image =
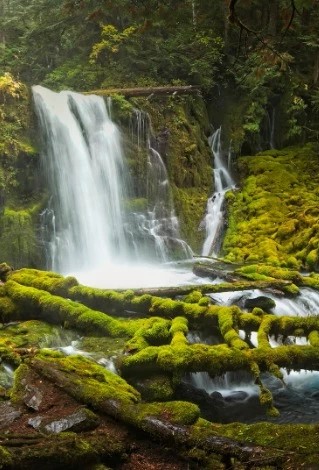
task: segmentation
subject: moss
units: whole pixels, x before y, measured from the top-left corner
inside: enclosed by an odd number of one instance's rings
[[[198,406],[189,402],[177,401],[170,402],[162,403],[138,404],[134,409],[136,414],[132,418],[133,423],[138,425],[139,424],[147,429],[147,425],[145,426],[143,422],[146,417],[155,417],[164,421],[168,421],[173,424],[186,425],[190,425],[196,422],[200,415],[200,411]]]
[[[35,219],[30,209],[28,210],[13,210],[5,207],[4,213],[0,215],[0,251],[3,258],[10,264],[16,267],[34,264],[38,262],[39,247],[37,245]]]
[[[237,349],[248,349],[247,343],[241,339],[239,335],[238,330],[233,327],[237,325],[236,316],[241,311],[235,307],[228,308],[223,306],[219,311],[218,320],[219,318],[219,327],[222,334],[227,344]]]
[[[242,189],[234,193],[236,199],[229,201],[229,224],[222,248],[227,259],[234,261],[266,262],[273,265],[298,269],[302,266],[312,269],[316,266],[318,233],[317,219],[318,195],[315,191],[318,181],[318,161],[316,149],[311,145],[285,149],[273,153],[266,152],[255,157],[240,157],[238,164],[243,183]]]
[[[301,274],[297,271],[284,268],[273,267],[273,266],[262,264],[251,264],[253,265],[244,266],[239,268],[235,270],[235,272],[249,279],[258,280],[260,276],[264,276],[264,279],[277,279],[290,281],[301,284],[302,278]]]
[[[60,338],[62,336],[66,336],[66,333],[59,328],[37,320],[31,320],[16,324],[4,325],[0,330],[0,347],[23,348],[35,348],[47,347],[56,342],[56,338]]]
[[[114,336],[127,335],[128,330],[124,322],[112,318],[112,317],[97,311],[92,310],[76,302],[49,294],[48,292],[30,287],[26,287],[10,279],[5,286],[6,291],[10,297],[19,306],[19,315],[21,318],[23,312],[24,319],[33,318],[37,317],[50,322],[58,324],[63,324],[70,328],[75,328],[89,332],[97,332]],[[133,324],[128,324],[131,329]],[[136,323],[136,329],[140,326]]]
[[[308,268],[308,269],[312,270],[316,268],[318,264],[318,249],[314,249],[309,252],[306,257],[306,265]]]
[[[0,446],[0,468],[7,468],[12,466],[13,464],[13,457],[10,451],[4,447],[2,446]]]
[[[12,403],[20,405],[23,401],[26,390],[25,388],[26,378],[28,376],[29,372],[29,368],[26,364],[22,364],[15,370],[14,381],[13,386],[11,390],[10,396]]]
[[[308,277],[304,276],[302,279],[302,284],[305,286],[310,287],[314,289],[319,290],[319,275],[315,274],[316,273],[311,273]]]
[[[205,236],[204,230],[200,230],[200,225],[206,213],[207,200],[210,194],[205,189],[205,187],[191,188],[181,188],[173,185],[173,192],[176,210],[179,217],[182,237],[187,241],[195,252],[200,252]]]
[[[211,299],[208,297],[206,296],[204,296],[199,299],[198,304],[201,306],[209,306],[211,302]]]
[[[202,440],[211,436],[221,436],[235,440],[249,446],[254,445],[267,447],[268,456],[276,454],[281,457],[282,463],[280,465],[284,468],[310,468],[317,462],[318,452],[316,445],[319,432],[317,425],[294,424],[284,424],[280,425],[276,424],[263,422],[249,425],[238,423],[234,423],[223,425],[215,424],[199,419],[196,424],[192,426],[192,437],[198,446]]]
[[[31,286],[41,290],[44,290],[54,294],[65,296],[68,294],[69,289],[73,287],[78,285],[78,281],[73,277],[69,276],[65,277],[59,274],[53,272],[27,268],[22,269],[13,271],[9,277],[9,279],[13,280],[18,283],[27,286]]]
[[[30,361],[31,367],[37,369],[35,370],[50,379],[54,377],[62,382],[69,393],[80,402],[87,404],[99,410],[103,409],[103,402],[114,399],[123,405],[135,403],[140,400],[140,394],[122,378],[90,360],[81,356],[66,356],[55,354],[54,356],[45,354],[41,352]],[[21,378],[17,383],[21,382]]]
[[[311,331],[308,336],[308,339],[311,345],[311,346],[315,347],[319,347],[319,333],[316,329],[315,331]]]
[[[194,290],[186,296],[185,295],[184,302],[191,303],[198,303],[202,297],[202,295],[201,291],[197,290]]]
[[[127,337],[112,337],[90,336],[86,335],[80,339],[80,343],[79,348],[90,353],[95,357],[97,356],[101,357],[101,356],[109,358],[113,356],[117,356],[123,351]]]
[[[12,300],[9,297],[5,296],[0,296],[0,318],[1,322],[9,322],[12,318],[17,319],[19,318],[19,314],[16,306]]]
[[[19,454],[15,452],[14,465],[18,468],[28,468],[31,461],[36,468],[73,468],[77,467],[84,468],[91,468],[102,459],[112,458],[119,461],[125,453],[127,449],[127,443],[117,435],[115,436],[96,433],[88,433],[80,435],[72,432],[64,432],[53,436],[41,436],[36,445],[28,445],[22,446],[19,450]]]
[[[137,198],[124,201],[124,207],[125,211],[129,213],[134,212],[143,212],[147,209],[148,205],[148,202],[146,198]]]
[[[130,377],[130,384],[134,386],[141,394],[143,400],[150,402],[159,401],[167,401],[172,399],[174,394],[174,389],[172,385],[172,380],[168,375],[160,374],[151,375],[146,378]]]
[[[300,292],[299,287],[294,284],[292,282],[292,284],[284,286],[283,289],[283,290],[287,295],[294,296],[298,295]]]

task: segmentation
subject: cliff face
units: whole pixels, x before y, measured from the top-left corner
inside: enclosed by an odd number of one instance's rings
[[[6,86],[0,95],[0,215],[0,246],[1,258],[10,263],[16,268],[24,265],[35,266],[42,266],[41,259],[41,248],[38,241],[39,219],[39,213],[42,207],[44,194],[43,185],[40,174],[40,157],[35,145],[35,128],[33,119],[30,94],[22,83],[14,81],[11,76],[8,74],[1,78],[6,78]]]

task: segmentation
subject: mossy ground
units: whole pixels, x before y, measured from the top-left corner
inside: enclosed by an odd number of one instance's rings
[[[267,151],[252,157],[240,157],[238,161],[238,167],[241,177],[242,187],[228,198],[228,226],[222,249],[225,257],[229,261],[250,263],[261,262],[298,269],[302,267],[313,270],[318,268],[318,250],[319,234],[318,213],[319,194],[318,190],[319,176],[319,148],[315,145],[309,144],[302,147],[292,147],[287,149]]]
[[[225,307],[204,302],[200,289],[189,293],[183,301],[146,295],[136,296],[131,290],[121,293],[80,286],[74,278],[66,278],[51,272],[24,269],[7,273],[7,280],[1,288],[1,299],[8,299],[13,304],[10,308],[3,304],[5,321],[27,318],[32,320],[8,326],[4,325],[0,331],[1,344],[0,353],[3,360],[10,362],[9,354],[18,355],[19,361],[11,362],[19,366],[15,374],[15,381],[10,395],[13,404],[25,403],[26,377],[32,371],[65,391],[77,402],[92,408],[97,413],[106,414],[126,424],[157,438],[170,439],[174,436],[174,444],[188,461],[196,461],[201,468],[223,468],[222,454],[226,452],[224,447],[216,447],[216,439],[230,438],[236,450],[230,452],[235,458],[234,468],[241,468],[239,448],[243,444],[267,447],[267,458],[281,459],[281,468],[293,469],[291,458],[300,465],[311,465],[319,456],[314,444],[317,439],[318,425],[276,425],[276,411],[271,393],[262,383],[261,372],[266,371],[281,378],[280,368],[317,370],[319,366],[318,340],[319,320],[317,316],[301,317],[278,317],[264,312],[259,308],[247,313],[242,312],[237,306]],[[271,416],[273,423],[219,425],[201,419],[198,405],[174,400],[175,388],[187,372],[206,371],[213,377],[233,370],[247,370],[260,389],[260,403]],[[123,377],[117,376],[94,361],[94,357],[66,356],[60,352],[44,348],[42,340],[55,328],[39,320],[44,319],[57,324],[71,324],[76,329],[102,335],[85,338],[82,344],[102,354],[111,354],[119,348],[125,349],[116,364]],[[302,283],[303,279],[297,271],[258,265],[239,269],[241,274],[262,276],[273,279],[281,278]],[[188,330],[218,331],[221,344],[211,345],[189,343]],[[310,346],[289,345],[270,348],[269,335],[309,337]],[[246,331],[248,338],[251,331],[257,332],[258,346],[254,348],[238,334],[240,329]],[[141,312],[143,318],[120,320],[122,309]],[[111,311],[112,315],[86,307],[82,301]],[[286,440],[288,431],[292,437]],[[8,457],[17,458],[9,452]],[[76,297],[77,303],[69,298]],[[299,442],[305,437],[305,444]],[[117,452],[124,452],[122,446]]]

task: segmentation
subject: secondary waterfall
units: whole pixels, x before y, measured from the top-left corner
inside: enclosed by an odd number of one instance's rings
[[[138,195],[143,196],[147,199],[147,206],[146,210],[133,212],[130,217],[130,226],[129,230],[132,235],[137,260],[143,258],[147,247],[152,252],[152,256],[166,262],[172,259],[173,253],[175,258],[183,259],[192,258],[192,250],[180,235],[178,219],[175,212],[166,166],[159,152],[156,148],[156,139],[153,132],[150,118],[148,114],[135,108],[131,121],[132,137],[136,142],[138,153],[142,153],[146,154],[146,184],[143,192]],[[140,251],[142,245],[144,248],[144,253]],[[136,243],[139,239],[141,243]]]
[[[223,204],[225,199],[226,192],[232,188],[235,184],[231,176],[228,165],[231,159],[224,157],[221,147],[221,128],[218,128],[210,138],[210,144],[214,160],[214,168],[213,172],[214,176],[214,187],[215,191],[211,198],[208,199],[206,215],[200,226],[205,227],[206,235],[202,251],[202,256],[217,255],[216,250],[224,224]]]
[[[84,95],[67,91],[56,93],[36,85],[33,90],[36,112],[39,119],[43,142],[43,158],[51,196],[48,206],[41,214],[42,223],[41,234],[47,257],[47,268],[64,273],[90,272],[112,266],[112,273],[120,265],[137,263],[155,261],[160,262],[172,260],[175,254],[181,259],[190,257],[192,253],[187,244],[180,238],[178,224],[173,205],[166,168],[160,154],[151,144],[149,117],[138,110],[134,114],[136,128],[134,132],[138,150],[146,153],[146,183],[138,182],[135,186],[140,189],[134,191],[123,153],[120,132],[110,118],[111,107],[106,105],[102,98],[92,95]],[[144,198],[147,206],[140,210],[130,210],[126,203],[135,198]]]

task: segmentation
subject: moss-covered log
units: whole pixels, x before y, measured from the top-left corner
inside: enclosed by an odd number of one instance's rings
[[[191,94],[200,94],[200,86],[195,86],[189,85],[187,86],[174,86],[152,87],[121,88],[105,89],[91,91],[84,94],[92,94],[100,96],[111,96],[114,94],[118,94],[123,96],[127,98],[132,97],[149,97],[163,95]]]
[[[252,462],[257,467],[267,464],[276,465],[288,457],[288,453],[273,449],[272,450],[253,445],[244,445],[233,439],[203,432],[202,436],[198,435],[195,427],[200,414],[197,406],[190,403],[176,401],[172,402],[145,404],[140,402],[139,395],[134,389],[126,384],[124,380],[83,358],[75,357],[64,358],[61,354],[42,354],[30,360],[29,366],[46,379],[53,381],[56,386],[61,388],[82,403],[88,404],[95,409],[147,433],[158,439],[164,440],[168,445],[186,449],[195,448],[202,449],[208,454],[213,453],[228,457],[233,457],[242,462]],[[17,372],[13,398],[17,401],[22,399],[24,392],[25,377],[28,372],[28,366],[24,365]],[[119,443],[116,447],[112,441],[106,445],[105,449],[109,454],[123,449],[123,443]],[[10,438],[6,447],[17,446],[17,442]],[[92,457],[88,451],[92,448],[87,444],[87,452],[83,456]],[[52,444],[50,440],[46,440],[50,450]]]

